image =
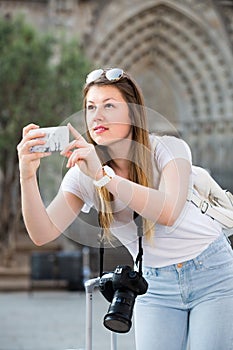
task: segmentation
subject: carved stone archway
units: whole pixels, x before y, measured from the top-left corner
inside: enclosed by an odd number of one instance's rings
[[[232,69],[233,63],[231,50],[221,38],[221,33],[218,16],[214,16],[214,7],[210,10],[218,28],[215,32],[212,27],[192,9],[167,1],[159,1],[158,4],[147,6],[147,2],[134,15],[124,19],[108,32],[101,37],[92,47],[89,53],[97,65],[104,66],[120,66],[134,75],[139,82],[146,96],[146,100],[149,107],[155,109],[166,117],[181,133],[191,146],[193,151],[194,161],[212,170],[221,181],[230,187],[232,182],[230,174],[232,171],[230,163],[233,164],[233,155],[228,151],[232,144],[233,122],[233,80]],[[156,127],[150,119],[150,130],[155,131]]]
[[[24,12],[28,20],[40,30],[54,30],[58,36],[60,30],[68,36],[76,36],[81,40],[86,51],[96,66],[120,66],[132,73],[142,88],[146,99],[147,106],[158,111],[167,118],[189,143],[193,152],[194,162],[209,168],[223,185],[233,190],[232,174],[233,154],[233,74],[232,70],[233,62],[233,30],[233,6],[232,1],[220,0],[121,0],[117,1],[93,0],[38,0],[4,1],[0,0],[2,14],[13,14],[19,12]],[[158,125],[150,117],[150,129],[156,132]]]

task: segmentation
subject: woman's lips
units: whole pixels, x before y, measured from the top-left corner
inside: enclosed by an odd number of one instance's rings
[[[109,129],[103,126],[98,126],[94,128],[94,132],[97,134],[100,134],[106,131],[107,130]]]

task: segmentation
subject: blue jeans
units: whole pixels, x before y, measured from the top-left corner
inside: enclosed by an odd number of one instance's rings
[[[144,267],[144,277],[150,285],[146,294],[137,297],[135,308],[135,324],[136,350],[233,350],[233,251],[228,241],[225,236],[221,236],[216,240],[204,251],[194,259],[182,263],[161,268]]]

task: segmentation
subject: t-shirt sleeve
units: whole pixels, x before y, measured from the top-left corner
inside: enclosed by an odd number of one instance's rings
[[[94,205],[94,196],[93,183],[91,179],[87,176],[81,172],[77,165],[74,167],[68,170],[63,179],[60,188],[63,191],[69,192],[75,195],[81,199],[84,203],[84,205],[81,211],[88,212],[90,208]]]
[[[80,185],[80,172],[77,166],[74,167],[68,170],[63,179],[61,185],[61,189],[64,191],[66,191],[74,194],[81,199],[84,200],[83,196],[83,192]]]
[[[187,143],[183,140],[172,136],[165,136],[158,138],[158,139],[155,151],[155,156],[157,163],[157,164],[159,171],[163,171],[162,170],[168,163],[168,162],[172,160],[181,158],[187,160],[191,165],[192,163],[192,157],[190,148]]]

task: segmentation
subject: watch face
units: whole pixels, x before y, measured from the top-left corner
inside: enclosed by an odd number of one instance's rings
[[[93,181],[94,185],[100,188],[107,184],[111,179],[109,176],[106,175],[97,181]]]
[[[103,168],[104,176],[100,179],[96,181],[93,181],[94,185],[101,188],[102,187],[106,185],[115,175],[115,174],[114,170],[110,167],[108,166],[104,166]]]
[[[115,176],[115,172],[114,171],[111,167],[107,166],[104,166],[103,168],[105,173],[107,173],[105,174],[111,177],[111,178]]]

